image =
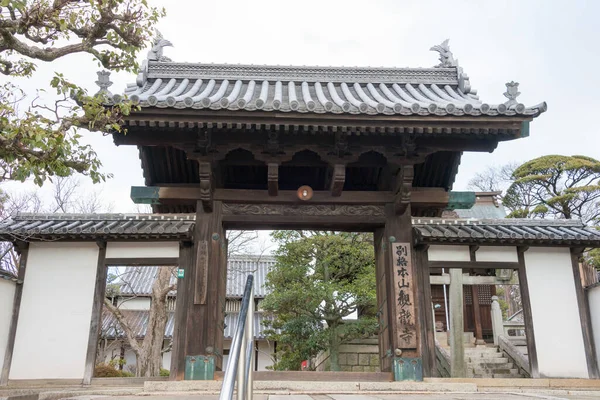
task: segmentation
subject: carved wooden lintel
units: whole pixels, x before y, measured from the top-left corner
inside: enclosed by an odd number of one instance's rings
[[[205,211],[212,211],[213,196],[212,189],[212,168],[210,163],[204,162],[200,162],[199,165],[200,190],[200,194],[199,198]]]
[[[278,196],[278,180],[279,176],[278,171],[279,173],[278,167],[279,167],[277,163],[268,163],[268,190],[269,196]]]
[[[345,181],[345,165],[341,164],[335,164],[333,170],[333,174],[331,182],[331,192],[332,196],[337,197],[341,196],[343,189]]]
[[[268,215],[291,216],[385,216],[384,207],[377,205],[297,205],[272,204],[251,204],[223,203],[223,216],[238,215]]]
[[[414,176],[414,170],[413,165],[403,165],[398,171],[396,176],[395,199],[394,201],[396,214],[400,215],[405,213],[409,204],[410,206],[411,196],[412,184]]]

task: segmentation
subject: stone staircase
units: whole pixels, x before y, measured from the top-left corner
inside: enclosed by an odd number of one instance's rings
[[[519,369],[499,350],[497,346],[479,345],[474,347],[465,347],[465,361],[467,364],[467,377],[472,378],[525,378],[519,373]]]

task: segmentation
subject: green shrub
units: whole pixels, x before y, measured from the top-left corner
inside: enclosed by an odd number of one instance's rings
[[[166,377],[170,376],[170,371],[166,369],[162,368],[160,370],[160,376]]]
[[[121,376],[124,377],[135,377],[135,374],[131,372],[127,371],[119,371],[121,372]]]

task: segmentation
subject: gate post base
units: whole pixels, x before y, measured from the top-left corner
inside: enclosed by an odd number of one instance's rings
[[[215,356],[205,356],[199,355],[197,356],[186,356],[185,361],[185,371],[184,380],[214,380],[215,368]]]
[[[423,381],[422,358],[418,357],[417,358],[401,357],[394,357],[393,362],[393,372],[395,381]]]

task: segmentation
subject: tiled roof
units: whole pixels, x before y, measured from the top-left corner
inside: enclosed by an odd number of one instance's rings
[[[413,218],[413,227],[417,243],[431,244],[440,243],[473,243],[492,244],[507,243],[541,245],[571,245],[600,247],[600,231],[586,226],[580,221],[574,220],[544,220],[522,219],[454,219],[432,218]]]
[[[250,273],[254,273],[254,296],[257,298],[264,298],[267,293],[265,286],[266,276],[271,266],[275,264],[275,258],[271,256],[247,256],[239,257],[233,257],[228,260],[228,274],[226,294],[228,298],[242,298],[247,275]],[[155,266],[148,266],[137,267],[125,267],[121,274],[121,295],[149,296],[159,268]],[[171,284],[177,284],[177,279],[174,274],[171,278]],[[170,294],[175,295],[176,291]]]
[[[121,310],[121,312],[126,318],[137,338],[144,338],[148,324],[149,310]],[[109,339],[120,338],[125,338],[124,333],[118,321],[110,311],[103,309],[101,332],[101,337]],[[239,313],[225,314],[225,321],[224,335],[226,339],[231,339],[233,335],[238,319]],[[254,325],[255,339],[265,339],[263,321],[269,318],[261,312],[255,312]],[[174,330],[174,312],[167,312],[168,317],[165,329],[165,338],[172,338]]]
[[[507,84],[506,103],[494,105],[481,102],[470,84],[469,79],[452,55],[447,41],[431,49],[440,53],[441,64],[428,68],[325,67],[209,64],[173,62],[162,55],[163,47],[171,45],[168,41],[158,37],[143,64],[135,84],[129,85],[123,94],[143,107],[168,107],[201,109],[254,110],[286,112],[351,114],[424,115],[474,115],[508,115],[536,116],[546,110],[545,102],[533,107],[527,107],[515,100],[518,95],[518,83]],[[110,95],[110,101],[119,102],[123,95],[111,95],[108,91],[109,82],[107,75],[100,85],[102,91]]]
[[[140,85],[130,85],[124,94],[143,107],[150,106],[220,110],[273,111],[310,113],[413,115],[471,115],[508,116],[519,115],[536,116],[546,110],[545,102],[531,108],[519,103],[512,105],[483,103],[474,93],[461,90],[459,83],[459,73],[457,67],[445,68],[400,69],[393,68],[305,67],[238,65],[194,64],[166,62],[149,62],[147,79]]]
[[[36,214],[22,213],[0,222],[0,239],[9,241],[16,240],[75,239],[79,240],[84,239],[94,240],[102,238],[109,239],[145,239],[174,240],[191,237],[193,230],[195,215],[164,214],[160,215],[146,214]]]

